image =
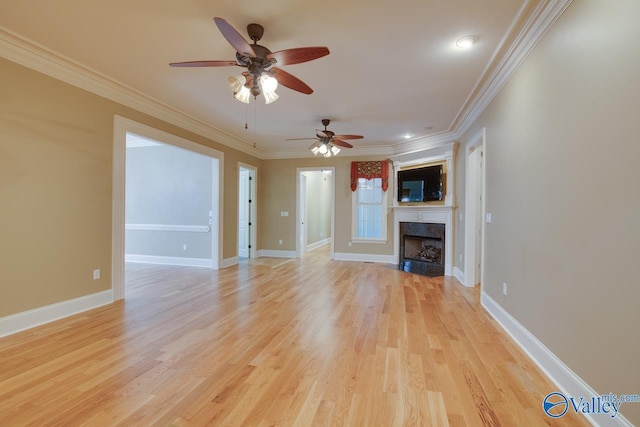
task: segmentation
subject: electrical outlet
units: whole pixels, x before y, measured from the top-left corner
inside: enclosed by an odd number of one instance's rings
[[[507,284],[505,283],[503,283],[503,287],[502,291],[504,296],[507,296]]]
[[[187,249],[187,244],[183,244],[183,248],[182,246],[183,251],[186,251]]]
[[[462,254],[460,254],[459,257],[459,261],[462,262]]]
[[[94,269],[93,272],[93,280],[97,280],[100,279],[101,275],[101,273],[100,269]]]
[[[350,240],[348,243],[349,248],[350,247],[352,247],[352,243]]]
[[[278,242],[279,245],[282,245],[283,244],[283,240],[281,238]]]

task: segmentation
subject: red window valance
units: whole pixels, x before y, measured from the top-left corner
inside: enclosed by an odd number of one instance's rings
[[[352,191],[357,191],[358,178],[364,178],[368,180],[375,178],[382,178],[382,187],[383,191],[387,191],[388,187],[388,160],[382,161],[371,161],[351,162],[351,187]]]

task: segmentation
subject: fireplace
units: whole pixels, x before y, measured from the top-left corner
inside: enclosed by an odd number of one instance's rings
[[[405,271],[430,276],[440,276],[445,274],[445,262],[444,258],[445,250],[445,224],[437,223],[409,222],[399,222],[399,232],[400,236],[399,243],[399,269]]]

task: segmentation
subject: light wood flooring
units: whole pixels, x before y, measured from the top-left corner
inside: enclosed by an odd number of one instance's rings
[[[0,426],[156,426],[273,426],[327,426],[485,426],[587,425],[583,419],[570,414],[557,421],[547,417],[542,410],[542,398],[556,389],[479,305],[479,289],[467,289],[450,277],[429,278],[398,271],[388,265],[330,260],[326,250],[316,250],[297,260],[259,258],[218,272],[206,269],[135,264],[127,265],[126,300],[0,339]]]

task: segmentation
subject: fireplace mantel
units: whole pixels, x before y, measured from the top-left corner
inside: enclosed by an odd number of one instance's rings
[[[406,206],[393,206],[394,216],[394,258],[397,265],[399,262],[399,236],[400,222],[440,223],[445,224],[445,275],[452,275],[453,247],[453,206],[426,205],[422,206],[418,205]]]
[[[399,222],[408,222],[439,223],[445,224],[445,275],[452,275],[453,253],[453,214],[455,207],[455,187],[457,142],[447,142],[422,151],[400,156],[389,157],[393,160],[395,174],[401,167],[414,166],[442,161],[446,161],[446,192],[442,205],[428,204],[405,205],[397,203],[397,189],[395,184],[393,196],[394,204],[393,208],[394,224],[394,258],[397,265],[399,261]]]

